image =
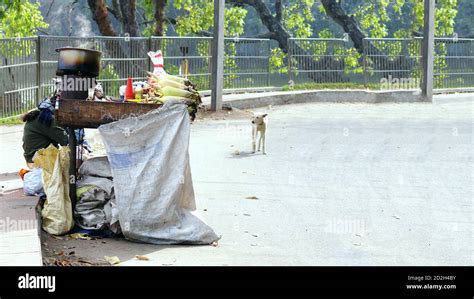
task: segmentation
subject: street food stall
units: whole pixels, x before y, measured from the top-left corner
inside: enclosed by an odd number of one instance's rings
[[[57,74],[61,79],[56,82],[61,82],[58,94],[55,114],[58,125],[65,128],[69,128],[70,170],[69,182],[70,186],[70,197],[74,208],[76,202],[77,144],[75,129],[84,128],[97,128],[102,125],[133,116],[138,116],[149,112],[162,106],[165,101],[179,99],[186,103],[192,120],[194,119],[197,108],[201,100],[195,86],[187,79],[166,74],[164,70],[161,51],[147,53],[152,60],[156,59],[160,63],[154,63],[155,69],[153,73],[148,72],[149,77],[147,82],[134,87],[131,77],[129,78],[123,95],[118,99],[105,96],[100,85],[95,78],[99,75],[101,51],[87,49],[66,47],[57,49],[59,54]]]

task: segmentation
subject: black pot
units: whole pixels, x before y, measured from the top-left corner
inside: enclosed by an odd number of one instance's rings
[[[94,50],[79,48],[66,47],[55,49],[59,54],[58,63],[58,67],[56,72],[56,76],[73,75],[84,77],[98,77],[100,70],[100,60],[102,52]]]

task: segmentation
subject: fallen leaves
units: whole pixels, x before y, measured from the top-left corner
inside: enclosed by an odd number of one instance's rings
[[[83,258],[76,257],[75,255],[62,255],[64,256],[48,257],[44,257],[43,260],[43,265],[48,266],[68,267],[73,266],[102,266],[109,265],[104,262],[90,261]]]
[[[120,263],[120,259],[116,256],[104,256],[104,260],[108,262],[109,264],[113,265],[118,264]]]
[[[66,236],[70,237],[69,238],[73,239],[88,240],[90,240],[94,239],[87,234],[81,233],[74,233]]]

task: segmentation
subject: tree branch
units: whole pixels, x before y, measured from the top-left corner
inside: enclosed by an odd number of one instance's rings
[[[131,37],[132,36],[139,36],[138,25],[136,21],[136,1],[134,0],[119,0],[121,12],[123,19],[123,29],[125,33],[129,33]]]
[[[353,16],[349,16],[344,10],[339,2],[335,0],[320,0],[325,10],[327,15],[343,28],[344,32],[348,33],[350,37],[353,42],[355,47],[359,53],[363,53],[363,41],[366,36],[362,31],[358,25],[357,22]]]
[[[104,0],[88,0],[88,4],[92,14],[92,16],[98,27],[102,35],[107,36],[117,36],[117,35],[110,22],[108,18],[108,13],[106,5]]]
[[[271,32],[265,32],[267,33],[263,33],[249,38],[265,39],[275,39],[275,33]]]
[[[198,31],[200,32],[195,32],[196,35],[201,36],[208,37],[212,37],[213,35],[213,33],[208,31]]]
[[[261,0],[227,0],[226,2],[231,5],[240,6],[250,6],[254,8],[258,14],[262,22],[267,28],[270,34],[269,38],[276,40],[284,53],[288,52],[288,40],[290,36],[289,34],[279,21],[274,17],[265,3]]]
[[[118,21],[122,23],[123,21],[123,17],[121,13],[121,11],[119,7],[115,7],[115,4],[119,5],[118,4],[117,0],[113,1],[113,8],[107,6],[108,13],[109,11]]]
[[[276,16],[276,20],[279,22],[281,22],[282,18],[282,0],[275,0],[275,6]]]
[[[157,36],[163,36],[163,24],[165,20],[165,9],[167,2],[167,0],[156,0],[154,1],[155,7],[155,14],[154,12],[155,26],[154,35]]]

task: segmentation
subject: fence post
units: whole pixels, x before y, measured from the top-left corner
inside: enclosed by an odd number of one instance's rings
[[[291,43],[291,39],[290,37],[287,41],[288,45],[288,53],[287,57],[288,63],[288,74],[289,78],[288,85],[291,80],[292,82],[292,62],[291,64],[292,58],[292,50]]]
[[[224,79],[224,61],[225,57],[224,48],[224,12],[225,0],[214,0],[214,29],[212,49],[213,49],[212,62],[212,79],[211,102],[211,111],[218,111],[222,110],[222,103]]]
[[[41,84],[42,86],[41,77],[41,36],[37,36],[36,51],[36,55],[37,67],[36,74],[37,94],[37,105],[41,100]]]
[[[152,37],[151,35],[148,39],[147,45],[148,51],[147,49],[147,54],[148,56],[148,52],[152,51]],[[152,72],[153,71],[151,63],[151,59],[146,60],[148,61],[148,71]]]
[[[362,56],[363,60],[363,67],[364,83],[364,87],[367,88],[368,86],[367,61],[367,53],[368,43],[366,39],[364,37],[363,44],[363,52]]]
[[[435,0],[424,0],[424,20],[423,39],[422,56],[423,66],[422,89],[422,95],[425,97],[427,101],[432,101],[433,93],[433,84],[434,62],[434,30],[435,8]]]
[[[267,46],[268,44],[267,50],[268,48],[267,53],[268,56],[267,61],[267,87],[270,87],[270,80],[271,82],[270,73],[270,65],[271,51],[271,47],[270,42],[271,41],[267,40]]]

